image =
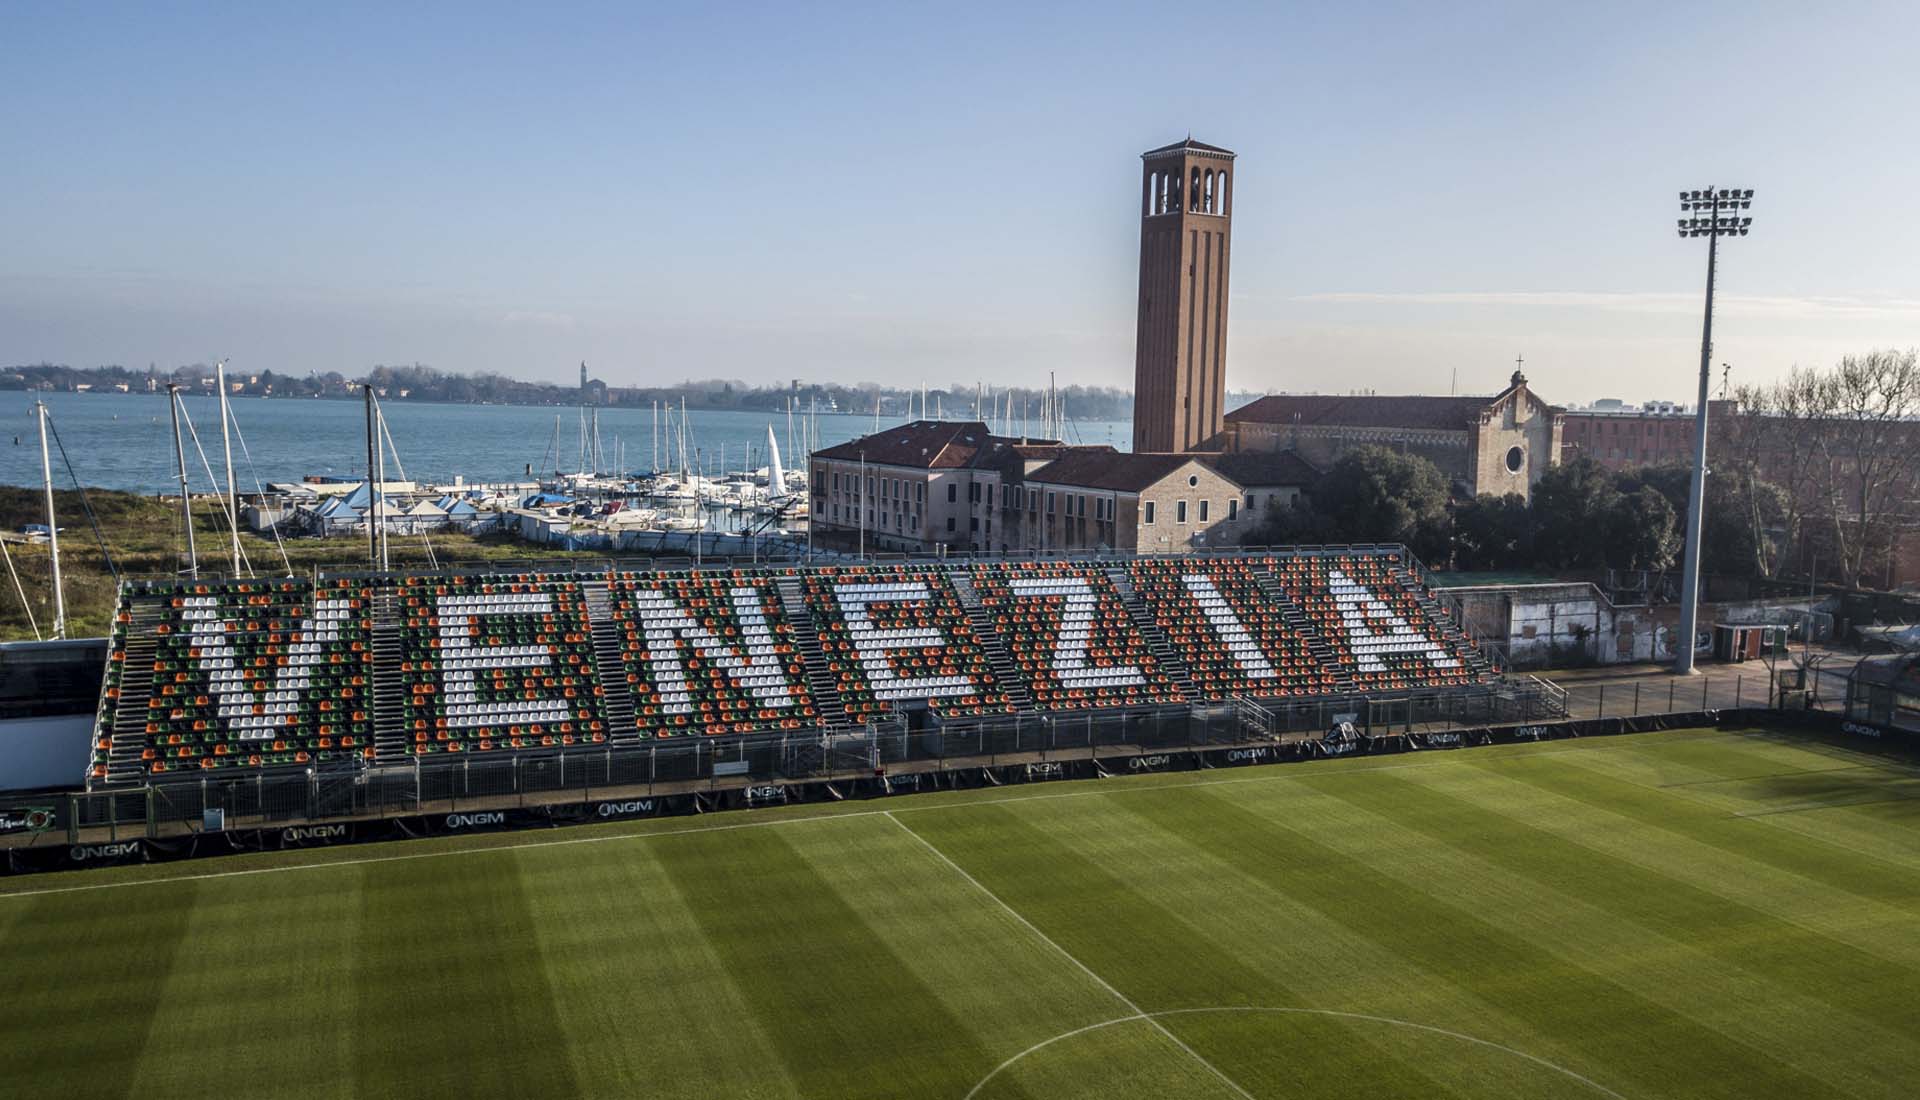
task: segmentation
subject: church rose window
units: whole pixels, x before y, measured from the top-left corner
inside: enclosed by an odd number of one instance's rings
[[[1511,472],[1518,473],[1523,468],[1524,454],[1522,448],[1514,445],[1507,453],[1505,459],[1506,468]]]

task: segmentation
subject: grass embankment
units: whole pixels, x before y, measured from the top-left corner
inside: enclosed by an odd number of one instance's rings
[[[178,502],[123,492],[89,490],[87,495],[116,566],[129,576],[166,575],[184,567],[185,547]],[[71,637],[105,635],[115,600],[115,584],[76,491],[56,491],[56,509],[60,517],[62,570]],[[280,575],[291,565],[295,574],[308,574],[315,566],[346,568],[366,563],[365,538],[285,539],[286,561],[271,538],[242,534],[243,554],[260,576]],[[508,536],[477,537],[450,532],[431,535],[434,554],[441,562],[570,557],[605,557],[599,554],[565,552],[529,544]],[[10,542],[7,547],[41,632],[48,633],[54,616],[50,562],[47,545]],[[231,543],[217,504],[203,499],[196,506],[196,542],[203,569],[224,573],[230,569]],[[45,523],[45,494],[39,489],[0,485],[0,529],[14,537],[24,523]],[[33,630],[10,578],[0,575],[0,640],[33,639]],[[428,550],[418,536],[390,536],[388,557],[395,566],[426,563]]]

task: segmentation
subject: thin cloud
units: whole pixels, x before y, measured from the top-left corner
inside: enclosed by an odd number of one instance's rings
[[[1697,293],[1680,293],[1475,291],[1471,292],[1327,292],[1294,296],[1290,301],[1313,304],[1406,305],[1555,308],[1657,314],[1690,313],[1699,311],[1702,297]],[[1751,316],[1798,317],[1920,316],[1920,301],[1900,299],[1718,295],[1715,303],[1720,310]]]
[[[577,322],[575,317],[567,313],[544,311],[513,310],[505,314],[503,319],[506,324],[565,329],[574,328]]]

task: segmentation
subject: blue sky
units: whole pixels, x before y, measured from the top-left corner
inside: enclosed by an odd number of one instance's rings
[[[1228,379],[1235,388],[1270,390],[1492,391],[1523,353],[1536,388],[1552,399],[1688,397],[1697,356],[1704,244],[1673,235],[1679,188],[1733,184],[1756,189],[1755,233],[1724,252],[1717,358],[1749,381],[1872,347],[1920,345],[1920,223],[1909,196],[1920,170],[1920,78],[1910,56],[1920,22],[1909,5],[1213,5],[671,5],[11,5],[0,11],[8,87],[0,102],[0,362],[176,364],[226,356],[245,369],[358,371],[383,361],[567,380],[582,359],[616,385],[701,378],[1028,382],[1053,369],[1063,380],[1125,384],[1132,378],[1139,151],[1192,134],[1238,151]]]

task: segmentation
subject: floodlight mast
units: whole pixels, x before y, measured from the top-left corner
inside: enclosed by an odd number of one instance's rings
[[[1698,624],[1699,582],[1707,453],[1708,403],[1711,370],[1713,303],[1719,236],[1747,236],[1752,218],[1741,213],[1750,208],[1753,190],[1710,187],[1702,190],[1680,192],[1680,210],[1691,215],[1678,220],[1678,233],[1682,238],[1706,236],[1710,241],[1698,386],[1693,463],[1686,520],[1681,601],[1681,622],[1672,672],[1683,675],[1695,672],[1695,640]]]

